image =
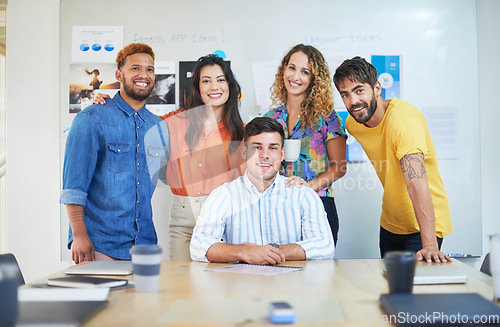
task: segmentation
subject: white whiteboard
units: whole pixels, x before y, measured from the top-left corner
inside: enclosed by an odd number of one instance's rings
[[[458,112],[460,158],[451,160],[440,160],[439,165],[450,203],[454,232],[444,240],[443,251],[481,255],[481,206],[480,163],[476,2],[472,0],[411,1],[389,0],[374,1],[298,0],[276,1],[263,0],[239,1],[105,0],[61,0],[61,83],[60,87],[61,127],[68,126],[70,119],[67,114],[71,35],[73,25],[124,26],[124,44],[141,41],[152,45],[158,61],[190,61],[219,49],[225,52],[244,93],[241,109],[242,118],[246,121],[255,113],[256,105],[252,64],[263,62],[278,62],[295,43],[306,43],[316,46],[333,66],[335,58],[349,58],[358,55],[369,59],[371,55],[401,55],[401,97],[421,109],[425,107],[454,107]],[[369,163],[349,163],[347,175],[336,183],[335,192],[340,221],[339,243],[336,258],[354,257],[361,258],[379,257],[378,238],[382,190],[380,183]],[[155,218],[161,244],[165,249],[169,198],[169,189],[159,188],[153,199]],[[67,219],[63,208],[61,218],[61,244],[65,244],[67,235]],[[336,96],[336,106],[342,107],[341,100]],[[65,137],[61,136],[61,149],[64,149]],[[68,254],[63,249],[63,258]]]

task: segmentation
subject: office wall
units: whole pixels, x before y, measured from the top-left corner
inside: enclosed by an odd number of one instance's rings
[[[59,235],[59,208],[58,199],[60,194],[59,135],[59,110],[58,99],[59,71],[59,0],[17,0],[9,2],[7,12],[7,109],[7,164],[6,251],[16,254],[27,281],[31,281],[60,269],[65,264],[60,262]]]
[[[500,158],[497,133],[500,120],[500,111],[498,107],[498,94],[497,89],[499,84],[500,68],[499,60],[500,56],[500,39],[496,36],[500,31],[500,22],[498,18],[500,11],[500,1],[492,0],[480,0],[477,4],[478,20],[478,43],[479,81],[481,137],[482,209],[482,215],[483,219],[482,232],[483,253],[487,253],[489,249],[488,235],[495,233],[500,233],[500,216],[498,206],[497,208],[500,182],[500,174],[498,170],[498,165]]]
[[[9,3],[7,14],[7,150],[9,154],[7,184],[7,234],[0,237],[6,237],[7,250],[17,255],[26,278],[29,282],[55,271],[69,263],[60,261],[59,230],[59,207],[58,200],[60,192],[59,141],[59,51],[59,0],[16,0]],[[498,157],[495,141],[496,123],[499,117],[495,92],[484,92],[488,86],[495,87],[499,69],[498,62],[491,61],[484,67],[479,69],[481,126],[482,147],[481,152],[483,174],[477,183],[482,183],[483,241],[486,234],[492,231],[500,231],[500,225],[494,205],[498,191],[499,175],[495,169]],[[478,0],[479,58],[500,58],[500,50],[495,37],[500,30],[500,25],[491,18],[500,14],[500,8],[495,0]],[[489,19],[485,26],[481,25],[483,17]],[[491,71],[497,73],[488,76]]]

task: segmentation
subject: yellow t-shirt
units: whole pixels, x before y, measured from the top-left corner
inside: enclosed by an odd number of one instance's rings
[[[420,232],[413,208],[401,170],[400,159],[407,154],[420,153],[424,154],[425,165],[435,213],[436,229],[437,236],[442,238],[452,232],[452,225],[447,195],[439,171],[435,148],[423,114],[415,107],[403,100],[393,98],[390,102],[382,120],[378,126],[371,128],[357,122],[349,115],[346,124],[348,131],[359,141],[375,169],[384,189],[381,218],[380,223],[383,228],[394,234],[408,234]]]

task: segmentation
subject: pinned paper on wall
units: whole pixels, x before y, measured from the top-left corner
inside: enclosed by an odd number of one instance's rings
[[[330,72],[331,75],[334,95],[334,108],[339,109],[344,109],[345,111],[345,105],[342,100],[341,96],[333,82],[333,78],[335,74],[336,70],[347,58],[348,57],[342,56],[330,56],[326,58]]]
[[[180,61],[179,64],[179,108],[185,108],[185,102],[187,101],[191,87],[191,80],[194,67],[196,65],[196,61]]]
[[[363,149],[361,145],[353,136],[348,133],[346,128],[347,135],[347,139],[346,144],[347,148],[346,155],[346,160],[349,162],[362,162],[366,160],[366,156]],[[345,110],[337,110],[338,115],[342,119],[344,126],[349,115],[349,112]]]
[[[400,62],[400,56],[372,55],[371,58],[371,63],[377,70],[377,80],[381,83],[382,91],[381,95],[383,99],[387,100],[391,99],[395,97],[400,98],[401,96],[401,85]]]
[[[271,97],[271,93],[270,89],[273,84],[275,80],[275,76],[277,72],[279,66],[279,62],[270,61],[266,62],[257,62],[252,64],[253,79],[255,90],[256,104],[259,111],[258,114],[263,115],[272,108],[272,104]]]
[[[123,49],[123,26],[73,26],[72,35],[72,62],[115,62],[116,56],[119,50]]]
[[[150,95],[146,100],[146,107],[152,112],[157,115],[163,115],[175,109],[176,98],[175,95],[176,80],[175,67],[175,62],[171,61],[157,61],[155,64],[155,83],[152,91]]]
[[[460,155],[459,132],[459,112],[458,108],[450,107],[423,107],[422,111],[426,119],[427,124],[436,149],[438,159],[459,159]]]
[[[117,92],[120,87],[120,83],[115,78],[116,65],[111,63],[79,63],[75,64],[70,64],[69,103],[69,113],[72,114],[79,112],[89,105],[90,105],[93,99],[98,93],[110,95],[112,97]]]

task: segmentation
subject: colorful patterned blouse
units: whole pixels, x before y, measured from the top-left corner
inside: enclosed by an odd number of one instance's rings
[[[328,166],[328,157],[326,147],[326,143],[331,139],[342,136],[346,136],[345,127],[335,110],[327,117],[320,117],[317,127],[313,131],[308,127],[301,129],[301,122],[300,117],[291,133],[289,133],[287,121],[288,117],[288,113],[286,109],[286,105],[270,110],[264,116],[273,118],[283,126],[286,138],[295,139],[301,139],[301,151],[298,161],[287,165],[283,163],[280,171],[286,176],[290,176],[294,175],[302,178],[306,181],[310,181],[323,173]],[[322,197],[333,197],[333,186],[331,185],[317,191],[318,195]]]

